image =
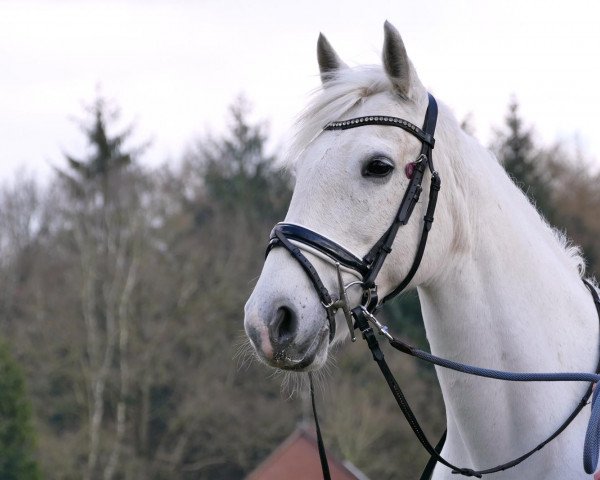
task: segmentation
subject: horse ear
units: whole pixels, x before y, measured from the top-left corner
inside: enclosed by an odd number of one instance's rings
[[[324,35],[320,32],[317,45],[317,53],[318,61],[322,83],[325,84],[334,77],[336,72],[341,69],[348,68],[347,66],[339,57]]]
[[[391,23],[386,20],[384,24],[384,36],[383,59],[384,68],[394,87],[402,96],[408,96],[410,84],[411,67],[404,44],[398,31]]]

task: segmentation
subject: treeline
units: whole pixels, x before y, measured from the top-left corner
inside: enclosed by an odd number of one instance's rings
[[[266,238],[273,224],[284,217],[291,193],[292,179],[276,167],[276,158],[266,151],[267,135],[262,125],[248,121],[248,106],[241,100],[231,107],[229,128],[223,136],[199,139],[178,165],[152,169],[144,165],[145,147],[132,144],[131,128],[116,132],[116,111],[112,105],[100,98],[91,105],[82,124],[89,148],[84,155],[67,154],[48,185],[44,189],[31,179],[20,179],[4,186],[0,193],[0,331],[25,375],[34,425],[24,419],[23,462],[29,473],[11,477],[0,471],[0,478],[35,478],[58,479],[241,479],[302,421],[310,419],[303,389],[291,396],[294,385],[303,383],[300,376],[276,374],[254,361],[243,333],[243,306],[261,269]],[[365,347],[355,344],[341,348],[319,388],[322,420],[327,446],[374,478],[415,478],[427,459],[394,407]],[[536,147],[533,132],[525,127],[514,102],[493,146],[517,182],[533,197],[549,220],[566,229],[572,240],[583,246],[592,272],[600,263],[600,229],[598,180],[582,157],[567,153],[562,146]],[[443,406],[433,372],[392,354],[389,361],[433,438],[443,431]],[[417,343],[425,342],[415,294],[408,294],[385,311],[395,330]],[[11,390],[0,390],[0,407]]]

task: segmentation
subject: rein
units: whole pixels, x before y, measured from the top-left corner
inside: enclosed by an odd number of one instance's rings
[[[600,380],[600,362],[595,373],[519,373],[485,369],[441,358],[413,347],[393,337],[386,326],[381,324],[373,314],[387,301],[402,292],[413,278],[423,257],[429,232],[432,226],[441,180],[433,165],[432,152],[435,143],[434,136],[438,110],[435,98],[428,93],[428,104],[422,129],[403,119],[386,116],[370,116],[329,123],[323,130],[344,130],[369,125],[392,126],[400,128],[415,136],[422,144],[420,153],[413,165],[414,169],[398,210],[391,224],[366,255],[362,258],[324,236],[303,226],[290,223],[279,223],[272,229],[266,255],[275,247],[284,247],[300,265],[315,289],[327,315],[330,343],[334,339],[336,330],[335,313],[341,309],[347,322],[352,341],[356,339],[354,329],[359,328],[401,410],[417,438],[431,456],[421,480],[428,480],[438,462],[452,469],[452,473],[475,477],[502,471],[518,465],[559,435],[577,416],[591,398],[592,408],[585,439],[583,461],[586,473],[593,473],[597,467],[600,438],[600,404],[597,400],[600,389],[593,390],[593,385]],[[386,362],[371,324],[382,335],[386,337],[392,347],[404,353],[436,365],[468,374],[501,380],[523,382],[574,381],[591,383],[584,396],[566,420],[545,440],[533,449],[517,458],[501,465],[479,471],[455,466],[440,455],[445,437],[434,447],[429,442]],[[429,197],[420,238],[411,267],[399,285],[382,299],[378,297],[376,279],[393,244],[400,227],[407,224],[420,197],[423,179],[428,168],[431,174]],[[337,299],[333,299],[311,262],[303,255],[304,250],[336,266],[339,291]],[[330,480],[329,468],[318,422],[311,377],[311,398],[324,480]],[[360,285],[362,289],[361,304],[353,309],[349,307],[346,291],[351,285]],[[583,280],[592,295],[600,320],[600,300],[594,286]],[[348,272],[361,279],[344,285],[340,271]]]
[[[430,455],[430,459],[420,480],[430,480],[435,465],[439,462],[452,469],[451,473],[480,478],[484,475],[503,471],[516,466],[541,449],[565,430],[587,404],[592,395],[592,411],[585,438],[583,462],[585,472],[591,474],[597,468],[600,430],[600,404],[597,400],[599,389],[594,389],[594,384],[600,380],[600,359],[595,373],[544,373],[510,372],[488,369],[469,365],[442,358],[411,346],[392,336],[388,331],[387,327],[383,325],[363,307],[359,306],[352,310],[357,325],[369,347],[373,357],[383,374],[385,379],[401,410],[417,438]],[[369,322],[373,324],[379,334],[386,337],[392,347],[404,353],[434,365],[476,376],[514,382],[557,382],[564,381],[591,382],[579,403],[563,423],[550,435],[538,445],[519,457],[510,461],[491,468],[479,470],[457,467],[440,455],[446,436],[446,431],[437,445],[433,447],[425,435],[398,384],[388,366]],[[600,322],[600,299],[594,287],[587,281],[583,280],[593,298]]]

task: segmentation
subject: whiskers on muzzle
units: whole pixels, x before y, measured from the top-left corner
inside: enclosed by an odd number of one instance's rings
[[[308,395],[310,389],[308,372],[298,372],[271,367],[269,377],[280,379],[281,383],[281,392],[287,399],[291,399],[299,395]],[[265,364],[256,351],[252,343],[243,330],[238,336],[235,343],[235,352],[233,357],[236,362],[236,367],[238,371],[243,371],[248,369],[254,364],[258,362],[261,366]],[[334,354],[330,350],[326,363],[318,370],[312,371],[313,381],[315,390],[322,394],[325,390],[326,380],[331,377],[337,366]]]
[[[308,395],[310,391],[309,372],[300,372],[278,369],[273,369],[271,378],[281,378],[281,393],[289,400],[298,396],[302,397]],[[334,371],[337,367],[335,357],[330,353],[326,362],[319,370],[311,371],[315,391],[322,395],[324,394],[328,378],[331,377]]]
[[[233,358],[236,362],[236,366],[238,371],[246,370],[255,362],[260,360],[252,343],[243,329],[238,335],[234,345],[235,352]]]

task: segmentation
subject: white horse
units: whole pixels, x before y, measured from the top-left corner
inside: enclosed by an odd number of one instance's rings
[[[462,362],[502,370],[530,372],[594,372],[598,362],[599,326],[592,298],[581,280],[584,263],[577,250],[547,224],[490,153],[462,129],[449,108],[440,103],[434,154],[435,164],[443,181],[434,223],[422,262],[409,287],[417,287],[431,353]],[[395,28],[386,22],[382,67],[346,67],[324,37],[319,36],[318,57],[323,86],[298,122],[296,141],[290,150],[297,179],[286,222],[302,225],[329,238],[362,257],[389,226],[408,183],[404,166],[419,156],[420,142],[403,130],[375,125],[344,131],[322,131],[328,122],[369,115],[397,116],[421,126],[429,100]],[[455,465],[477,469],[491,467],[522,455],[550,435],[576,407],[588,385],[579,383],[519,384],[484,379],[436,368],[445,404],[448,436],[442,454]],[[325,365],[331,345],[348,337],[343,314],[336,313],[337,331],[332,343],[328,342],[329,327],[319,298],[305,272],[283,247],[271,250],[256,286],[245,307],[245,329],[262,361],[277,368],[313,371]],[[585,428],[590,414],[588,405],[560,436],[516,468],[485,477],[496,479],[588,479],[581,461]],[[407,274],[418,244],[426,201],[420,200],[409,223],[401,228],[378,278],[380,296],[392,291]],[[320,256],[305,251],[330,292],[337,292],[336,270]],[[448,468],[438,464],[433,479],[457,479]],[[344,283],[356,280],[350,272],[343,271]],[[350,301],[359,304],[358,293],[350,291]],[[422,199],[427,199],[428,181],[424,181]],[[377,175],[368,175],[369,164],[379,170]]]

